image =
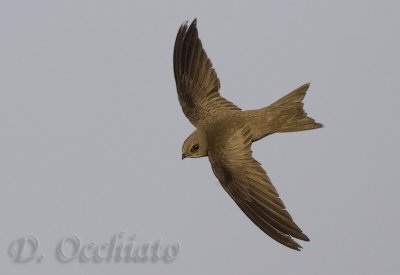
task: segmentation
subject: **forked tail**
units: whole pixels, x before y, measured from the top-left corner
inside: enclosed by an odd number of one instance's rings
[[[307,113],[304,111],[303,106],[304,105],[302,101],[310,85],[311,84],[307,83],[288,94],[272,104],[266,108],[274,118],[274,132],[287,132],[300,131],[314,129],[323,127],[323,125],[319,123],[315,122],[315,120],[307,116]]]
[[[309,83],[298,88],[267,107],[260,109],[247,111],[248,122],[252,129],[253,141],[259,140],[267,135],[278,132],[289,132],[309,130],[323,127],[322,124],[315,122],[315,120],[307,116],[307,114],[303,108],[303,100],[310,85]]]

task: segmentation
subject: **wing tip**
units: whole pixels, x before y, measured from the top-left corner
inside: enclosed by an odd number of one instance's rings
[[[185,26],[190,28],[190,27],[194,28],[193,27],[195,28],[197,25],[197,17],[196,19],[195,17],[189,25],[189,21],[187,20],[186,20],[181,24],[181,28],[185,27]]]
[[[294,238],[304,241],[310,241],[310,240],[306,235],[302,234],[303,236],[300,238],[296,236],[297,237],[295,237],[291,235],[287,236],[289,237],[289,240],[286,242],[282,242],[274,238],[273,239],[278,242],[282,244],[287,247],[297,251],[301,251],[303,248]]]

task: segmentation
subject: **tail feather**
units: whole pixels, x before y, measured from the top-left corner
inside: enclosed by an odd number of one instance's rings
[[[287,132],[300,131],[314,129],[323,127],[323,125],[319,123],[315,122],[315,120],[307,116],[307,114],[303,108],[304,105],[302,101],[303,100],[310,85],[311,84],[307,83],[288,94],[267,107],[271,112],[276,113],[275,120],[275,132]]]
[[[252,128],[253,140],[254,141],[258,140],[267,135],[277,132],[289,132],[309,130],[323,127],[322,124],[315,122],[315,120],[307,116],[307,114],[303,108],[304,105],[302,101],[310,85],[309,82],[281,98],[269,106],[261,109],[248,112],[249,122]]]

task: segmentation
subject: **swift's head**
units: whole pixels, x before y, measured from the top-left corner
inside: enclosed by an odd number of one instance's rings
[[[200,131],[199,130],[195,130],[184,142],[183,146],[182,147],[182,159],[187,158],[185,157],[194,158],[203,157],[208,155],[208,147],[206,135]]]

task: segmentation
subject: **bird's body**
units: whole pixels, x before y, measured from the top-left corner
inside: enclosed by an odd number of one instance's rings
[[[222,97],[219,92],[220,88],[220,83],[215,71],[202,46],[196,27],[196,19],[190,26],[186,24],[182,25],[177,34],[174,51],[174,71],[179,101],[185,114],[196,129],[185,141],[182,148],[182,158],[189,157],[208,157],[214,173],[225,190],[248,217],[262,230],[271,237],[282,244],[298,251],[302,247],[292,237],[308,242],[308,238],[295,223],[285,207],[276,190],[261,165],[252,157],[251,144],[272,133],[300,131],[321,128],[321,124],[317,123],[304,112],[302,101],[310,84],[305,84],[267,107],[255,110],[242,110],[231,102]]]

